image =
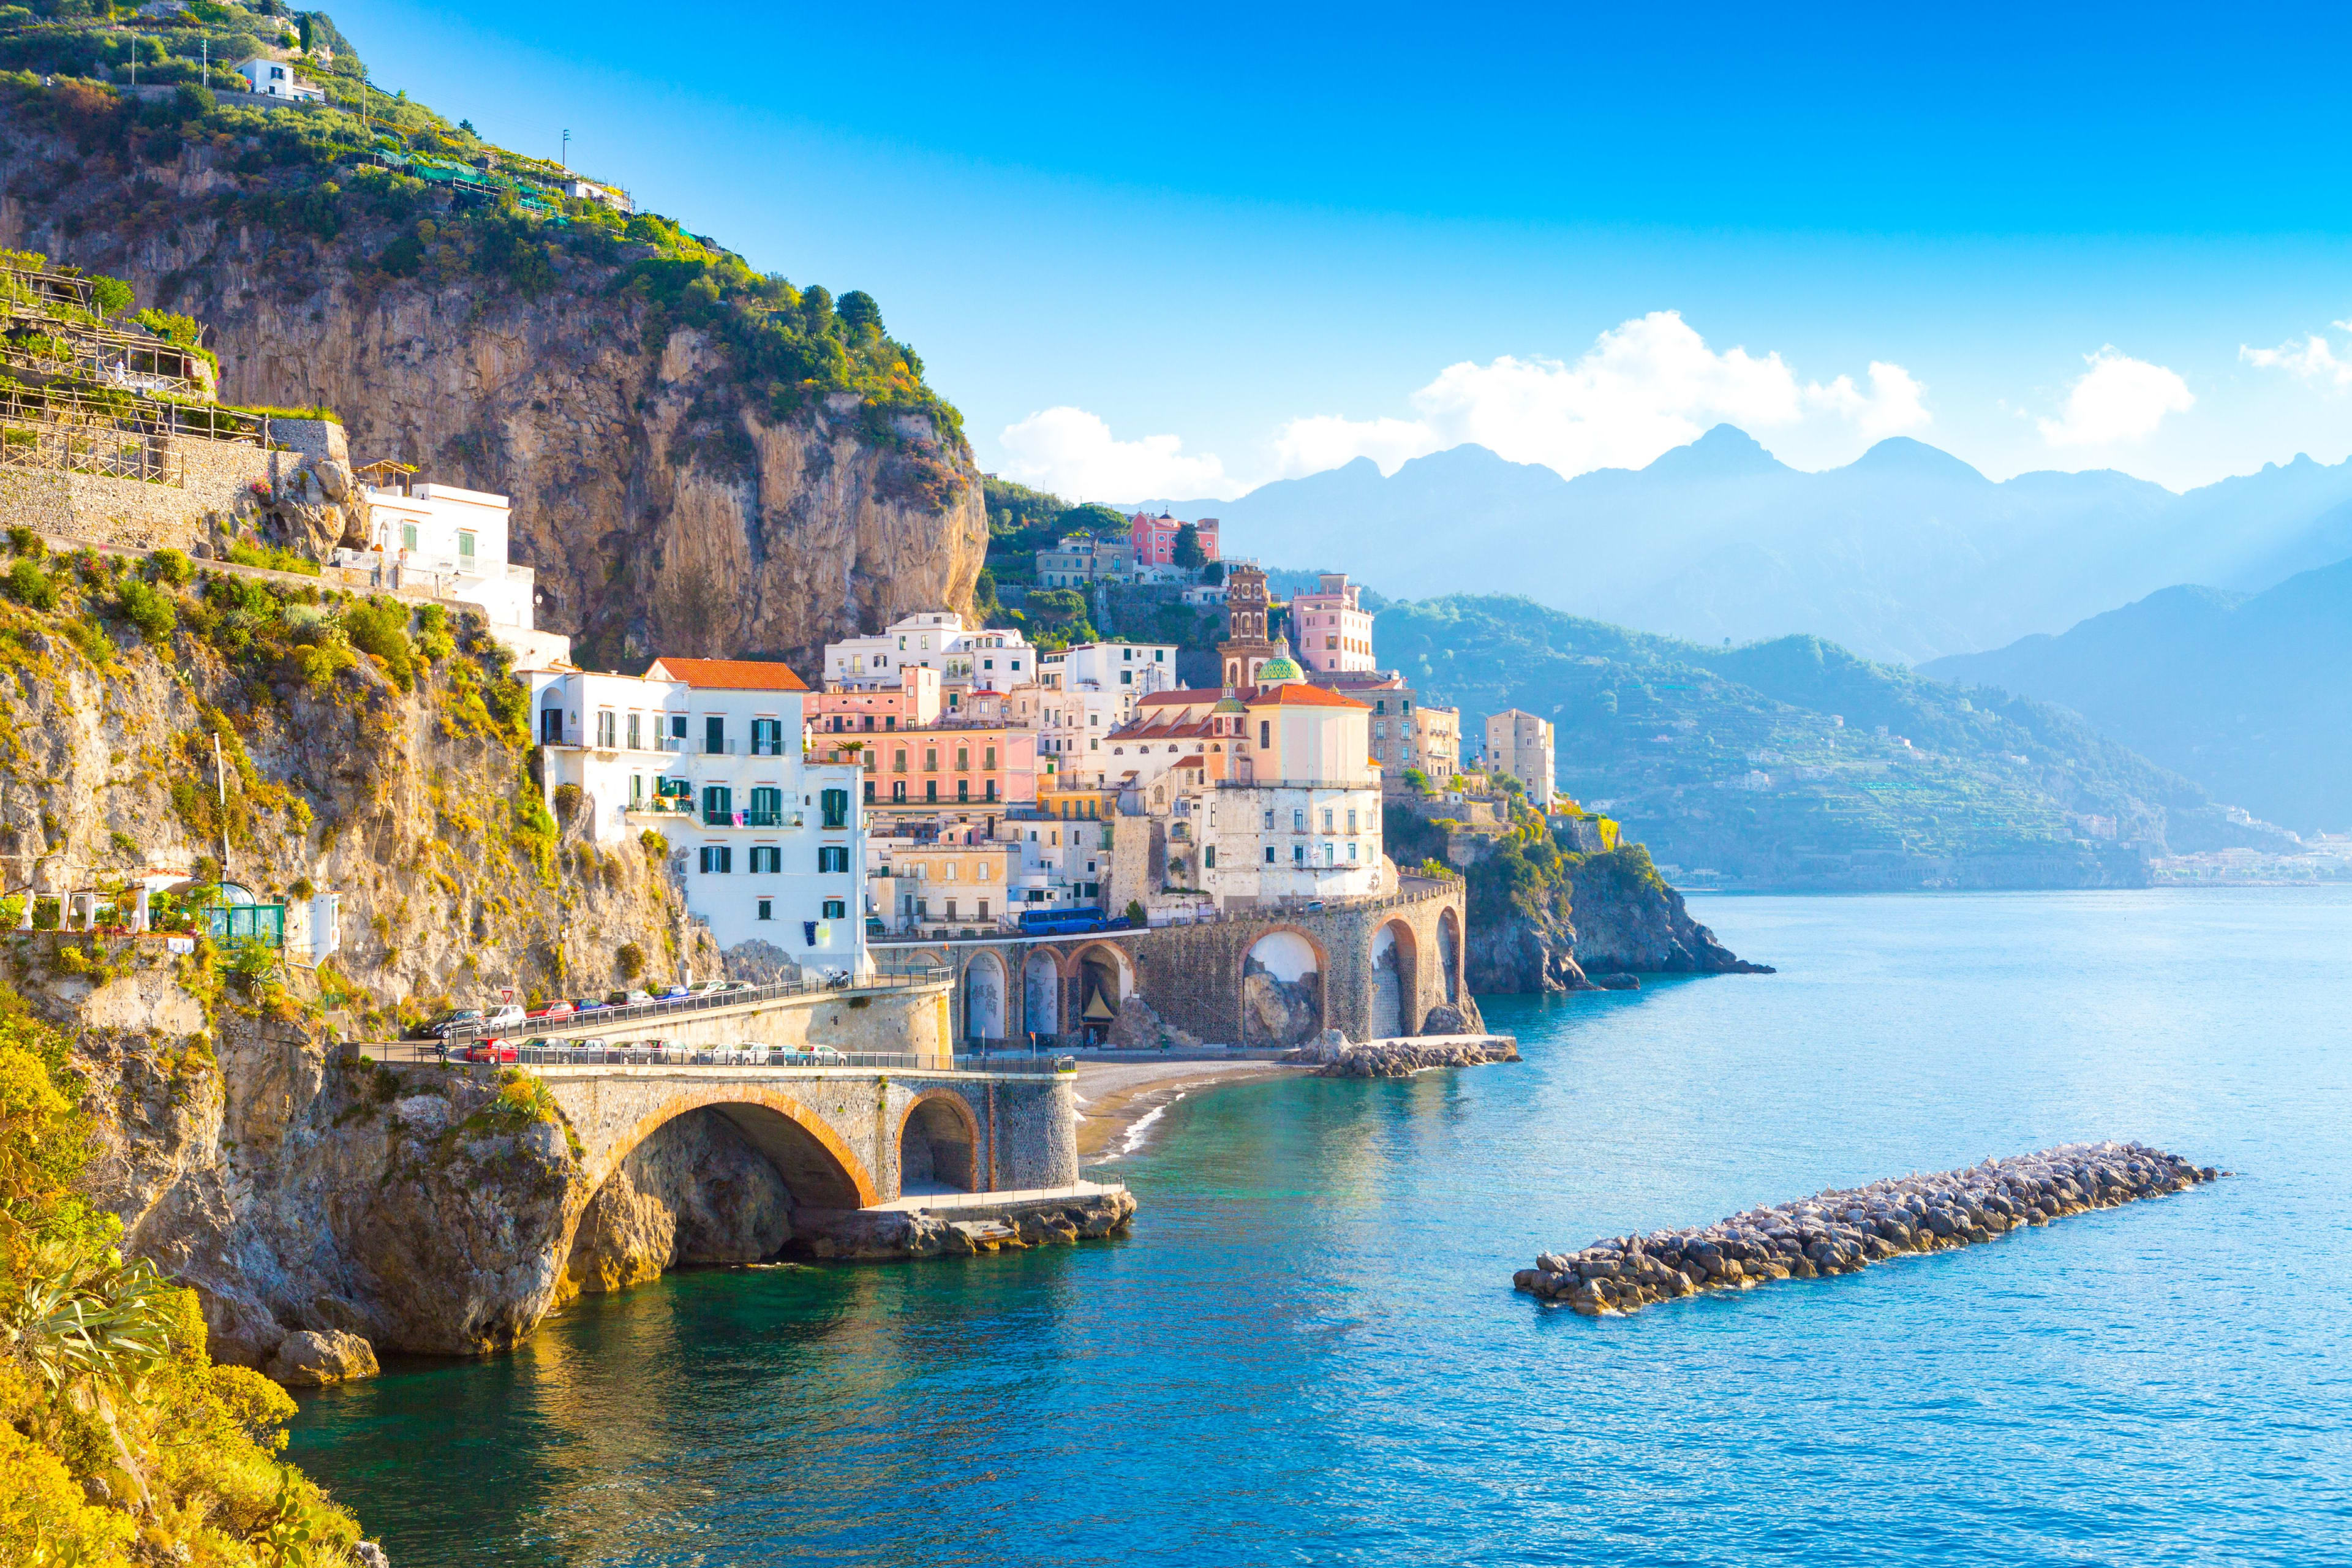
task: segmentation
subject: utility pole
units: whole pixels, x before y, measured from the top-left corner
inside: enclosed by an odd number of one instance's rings
[[[560,165],[568,175],[569,171],[568,166],[568,147],[570,137],[570,131],[566,128],[562,132],[562,149],[560,160]]]
[[[209,68],[208,38],[200,39],[200,56],[202,63],[202,81],[207,91],[209,88]]]

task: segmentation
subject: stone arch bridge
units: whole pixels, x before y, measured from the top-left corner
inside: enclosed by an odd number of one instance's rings
[[[1463,976],[1465,931],[1463,883],[1406,875],[1396,895],[1293,909],[1236,910],[1205,923],[1076,936],[1026,937],[1013,935],[877,943],[894,960],[940,966],[951,976],[950,1032],[957,1042],[1020,1044],[1033,1032],[1049,1039],[1105,1037],[1128,1002],[1139,996],[1164,1022],[1211,1043],[1268,1047],[1294,1045],[1334,1026],[1353,1041],[1479,1027]]]

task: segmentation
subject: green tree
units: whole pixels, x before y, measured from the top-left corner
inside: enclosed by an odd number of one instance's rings
[[[1206,564],[1207,557],[1200,540],[1198,530],[1194,523],[1187,521],[1180,525],[1173,548],[1173,561],[1176,565],[1190,570],[1199,570]]]
[[[874,342],[885,334],[879,306],[870,295],[862,290],[853,290],[840,297],[836,308],[846,338],[853,346]]]
[[[1101,503],[1083,503],[1070,508],[1055,520],[1055,531],[1064,534],[1084,531],[1098,538],[1117,536],[1128,532],[1129,520],[1114,508]]]

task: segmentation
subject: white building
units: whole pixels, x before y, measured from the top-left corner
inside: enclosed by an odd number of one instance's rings
[[[1485,763],[1489,772],[1517,777],[1538,809],[1548,810],[1556,787],[1555,735],[1553,724],[1531,713],[1511,708],[1489,717],[1486,722]]]
[[[369,545],[335,551],[334,564],[372,571],[382,586],[419,591],[479,606],[496,637],[514,650],[524,668],[557,663],[569,657],[569,637],[534,629],[535,573],[509,563],[509,502],[505,496],[424,482],[404,489],[362,487],[368,515]]]
[[[247,82],[249,90],[257,94],[300,101],[325,101],[325,91],[316,84],[299,79],[292,61],[255,56],[239,62],[235,68]]]
[[[1349,584],[1345,574],[1319,574],[1319,589],[1293,595],[1290,616],[1296,637],[1297,660],[1313,678],[1346,671],[1368,671],[1375,668],[1372,638],[1373,616],[1359,605],[1360,587]]]
[[[1037,657],[1020,630],[971,626],[955,611],[923,611],[893,623],[884,632],[826,644],[824,654],[824,679],[828,686],[847,689],[898,689],[901,684],[900,668],[909,665],[939,669],[950,711],[961,709],[963,694],[979,688],[1001,691],[1037,678]]]
[[[565,184],[566,193],[574,199],[598,202],[623,215],[634,215],[633,199],[627,192],[617,187],[604,186],[588,181],[573,178]]]
[[[753,940],[772,945],[803,968],[864,971],[865,855],[856,765],[808,763],[802,749],[805,686],[782,663],[671,658],[656,660],[642,679],[560,667],[530,674],[550,809],[587,814],[587,834],[601,845],[633,841],[648,826],[664,834],[691,914],[707,921],[722,952]],[[578,788],[576,803],[562,793],[566,784]]]

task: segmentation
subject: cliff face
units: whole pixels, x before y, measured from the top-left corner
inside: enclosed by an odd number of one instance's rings
[[[540,626],[578,637],[583,662],[765,651],[811,661],[822,643],[920,607],[970,608],[988,536],[979,482],[960,437],[919,415],[882,416],[853,393],[807,400],[749,385],[731,349],[630,282],[648,247],[546,245],[510,278],[464,263],[457,225],[402,276],[376,260],[449,216],[447,195],[415,196],[398,219],[350,199],[322,210],[316,187],[271,223],[255,222],[248,195],[270,188],[269,163],[228,136],[184,141],[168,162],[152,163],[94,131],[74,137],[17,113],[0,147],[0,242],[131,279],[142,298],[211,324],[225,401],[247,405],[326,405],[342,414],[357,463],[392,458],[421,466],[424,479],[512,496],[515,561],[537,570]]]
[[[1592,976],[1648,973],[1772,973],[1770,967],[1738,959],[1689,916],[1682,896],[1658,877],[1641,846],[1627,846],[1606,853],[1560,856],[1559,881],[1521,886],[1509,897],[1484,867],[1473,867],[1466,974],[1473,990],[1503,993],[1544,993],[1593,989]]]

